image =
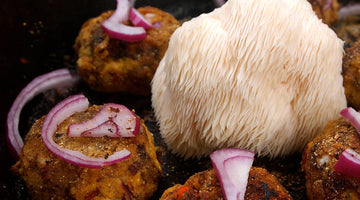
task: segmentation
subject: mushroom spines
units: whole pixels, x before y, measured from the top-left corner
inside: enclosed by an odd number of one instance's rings
[[[152,102],[156,117],[159,122],[161,134],[170,148],[175,152],[186,157],[200,157],[210,153],[217,148],[238,146],[252,150],[260,155],[283,156],[299,150],[321,130],[328,121],[338,116],[339,111],[346,106],[341,74],[342,42],[331,29],[320,21],[306,0],[283,1],[279,0],[229,0],[225,5],[208,14],[204,14],[185,23],[175,31],[170,40],[169,47],[156,72],[152,84]]]

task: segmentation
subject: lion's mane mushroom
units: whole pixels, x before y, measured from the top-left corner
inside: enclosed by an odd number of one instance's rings
[[[201,15],[183,24],[171,37],[168,49],[155,74],[152,84],[152,102],[156,117],[159,123],[161,134],[172,151],[187,158],[204,156],[216,149],[226,147],[242,147],[254,151],[261,156],[284,156],[302,149],[325,125],[328,121],[339,116],[340,110],[347,106],[342,83],[341,69],[343,50],[343,43],[330,28],[319,20],[307,0],[293,0],[289,1],[277,0],[230,0],[221,7],[209,13]]]

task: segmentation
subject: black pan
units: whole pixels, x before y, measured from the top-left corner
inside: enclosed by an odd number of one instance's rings
[[[1,105],[0,126],[2,131],[0,135],[0,199],[29,199],[24,183],[11,173],[9,169],[15,162],[7,149],[5,136],[6,128],[5,124],[7,113],[13,101],[22,88],[35,77],[52,70],[65,67],[75,70],[76,66],[74,53],[72,46],[82,23],[89,18],[97,16],[104,11],[115,8],[115,0],[64,0],[60,1],[52,0],[3,0],[1,4],[1,12],[0,22],[1,28],[0,35],[2,39],[0,57]],[[152,199],[159,199],[163,191],[175,183],[184,183],[187,178],[194,173],[211,167],[208,157],[201,160],[183,160],[168,152],[159,134],[158,128],[152,114],[150,97],[138,97],[126,94],[104,94],[92,91],[83,84],[64,93],[50,91],[40,95],[26,105],[21,115],[20,130],[24,137],[35,120],[46,114],[56,103],[69,94],[83,92],[89,98],[91,103],[100,104],[112,101],[121,103],[136,110],[137,114],[146,120],[146,124],[155,137],[156,145],[160,146],[164,151],[162,158],[164,173],[157,192]],[[279,177],[281,181],[295,199],[304,199],[304,181],[300,166],[301,154],[286,158],[270,161],[266,159],[257,158],[254,165],[266,167],[270,172]],[[211,0],[185,0],[181,1],[171,0],[164,1],[160,0],[137,1],[136,7],[147,5],[157,7],[171,13],[178,19],[198,16],[199,14],[213,10],[215,6]]]

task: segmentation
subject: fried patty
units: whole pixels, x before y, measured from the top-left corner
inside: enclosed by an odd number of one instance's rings
[[[222,192],[221,186],[214,169],[207,170],[197,173],[192,176],[186,181],[184,185],[177,184],[170,188],[165,191],[160,199],[161,200],[201,200],[199,199],[208,200],[215,200],[224,199],[224,196]],[[254,200],[265,199],[270,200],[274,199],[281,200],[288,200],[292,199],[285,188],[279,183],[275,176],[271,175],[265,168],[251,167],[249,174],[248,182],[245,195],[245,200]]]
[[[167,49],[169,40],[171,35],[180,25],[178,21],[170,14],[154,7],[142,7],[137,10],[146,17],[150,23],[154,24],[154,27],[148,30],[146,38],[142,41],[138,42],[127,42],[120,40],[111,38],[105,34],[101,27],[101,23],[110,17],[114,11],[108,11],[103,13],[99,16],[88,20],[82,26],[78,36],[75,41],[74,48],[78,56],[77,64],[78,66],[78,73],[87,84],[93,89],[97,91],[108,92],[129,92],[135,94],[145,95],[150,94],[150,83],[160,61],[164,55]]]
[[[100,138],[84,137],[70,138],[66,136],[67,128],[71,123],[78,123],[89,119],[93,116],[100,110],[102,106],[90,106],[85,112],[77,113],[70,117],[60,124],[54,136],[54,141],[63,147],[74,150],[81,151],[83,154],[94,157],[106,157],[125,148],[131,152],[130,157],[120,162],[111,165],[105,166],[101,169],[93,169],[81,167],[62,160],[50,152],[43,143],[41,136],[41,129],[45,117],[43,117],[34,124],[25,139],[25,144],[21,152],[19,161],[10,169],[25,181],[28,190],[33,199],[59,199],[96,200],[115,199],[148,199],[155,192],[162,173],[161,167],[157,157],[152,134],[150,134],[142,119],[139,133],[136,137],[122,138],[98,137]]]
[[[350,47],[345,49],[345,54],[343,58],[343,68],[342,66],[343,72],[342,70],[343,78],[343,83],[348,104],[350,106],[359,111],[360,107],[360,40],[356,41],[358,42],[353,43]]]
[[[359,153],[360,153],[360,136],[352,124],[343,118],[335,120],[328,123],[324,130],[312,141],[307,145],[303,153],[302,168],[305,174],[306,184],[306,191],[308,199],[312,200],[323,199],[360,199],[360,178],[357,178],[344,175],[334,170],[334,166],[339,158],[340,154],[347,148],[350,148]]]

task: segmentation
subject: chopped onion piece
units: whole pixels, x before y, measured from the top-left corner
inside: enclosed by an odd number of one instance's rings
[[[231,191],[233,192],[228,192],[227,199],[244,199],[247,184],[249,173],[248,173],[251,167],[253,162],[253,158],[252,157],[240,156],[234,156],[236,157],[229,158],[224,161],[224,167],[225,173],[229,174],[230,180],[229,180],[232,184],[233,189],[227,188],[228,191],[232,190]]]
[[[342,152],[339,159],[334,166],[334,169],[339,172],[346,175],[353,177],[357,177],[360,178],[360,155],[352,149],[351,148],[347,148],[346,150]]]
[[[144,28],[142,27],[136,27],[128,26],[124,24],[123,23],[129,19],[130,9],[131,6],[129,1],[127,0],[117,0],[117,6],[115,11],[113,15],[109,18],[103,22],[101,26],[105,33],[109,35],[109,37],[115,38],[117,39],[131,42],[140,41],[146,38],[146,32]]]
[[[356,128],[358,133],[360,133],[360,113],[359,113],[354,109],[351,107],[350,107],[343,109],[340,113],[341,115],[349,121],[350,121],[352,125]]]
[[[236,148],[229,148],[227,149],[221,149],[214,152],[210,155],[213,166],[215,169],[223,191],[224,195],[227,200],[233,200],[244,199],[248,178],[250,168],[251,168],[254,158],[254,153],[250,151],[244,149]]]
[[[68,69],[59,69],[42,75],[35,78],[28,84],[22,90],[18,95],[12,105],[7,116],[7,138],[9,145],[10,150],[14,157],[18,157],[23,146],[23,141],[18,129],[21,111],[27,102],[28,102],[37,95],[47,90],[54,88],[67,87],[71,86],[81,79],[76,75],[71,75]]]
[[[76,124],[71,124],[68,129],[68,137],[77,137],[87,135],[95,137],[100,137],[106,135],[113,137],[135,137],[140,129],[139,120],[135,113],[126,107],[122,105],[111,103],[107,103],[109,104],[104,104],[103,108],[91,119],[82,123]],[[114,128],[113,126],[117,126]]]
[[[130,11],[130,20],[133,24],[133,25],[142,27],[147,30],[147,29],[151,29],[153,27],[151,23],[139,12],[134,8],[131,8]]]
[[[82,137],[101,137],[105,136],[112,137],[120,137],[119,133],[118,135],[118,130],[117,126],[113,121],[109,120],[105,122],[94,128],[86,130],[79,135]]]
[[[63,148],[56,143],[53,139],[53,135],[56,131],[59,124],[74,113],[79,112],[86,110],[89,104],[88,99],[84,95],[81,94],[77,95],[71,96],[61,102],[51,109],[44,121],[42,129],[42,138],[47,148],[54,154],[60,158],[70,163],[83,167],[91,168],[95,168],[99,169],[106,165],[110,165],[125,159],[130,156],[130,152],[126,149],[116,152],[106,158],[96,158],[87,156],[78,151]]]

